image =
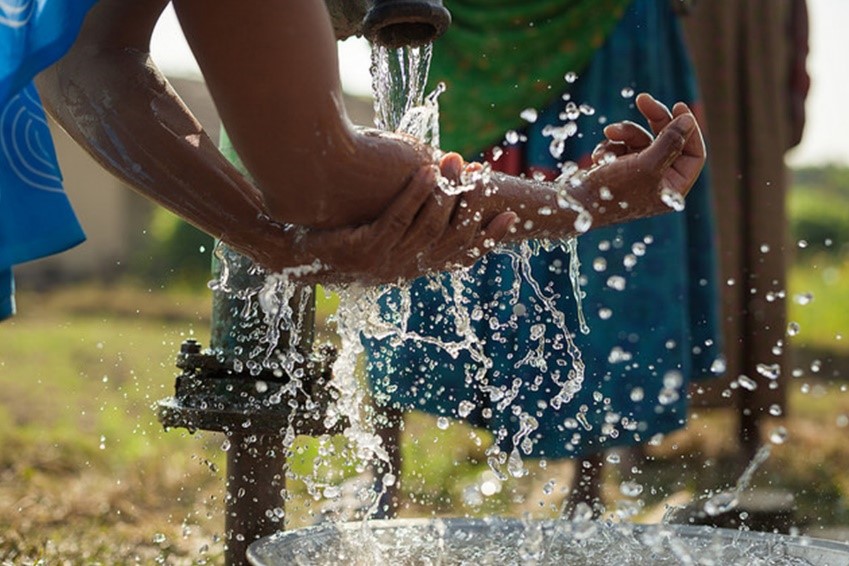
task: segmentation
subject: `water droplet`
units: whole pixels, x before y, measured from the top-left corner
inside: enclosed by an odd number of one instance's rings
[[[740,375],[737,380],[737,383],[743,388],[750,391],[753,391],[757,389],[757,384],[754,380],[749,377],[745,375]]]
[[[582,115],[591,116],[595,114],[595,108],[588,104],[584,103],[579,106],[579,109]]]
[[[329,499],[333,499],[339,497],[341,494],[341,488],[338,486],[328,486],[324,488],[323,493],[324,498]]]
[[[608,287],[618,291],[623,291],[626,286],[626,281],[624,277],[620,276],[612,276],[608,278],[606,283]]]
[[[591,227],[593,222],[593,217],[588,211],[584,210],[579,213],[574,223],[575,230],[580,234],[586,233]]]
[[[438,417],[437,420],[437,427],[441,430],[446,430],[449,428],[450,422],[448,418],[443,416],[444,417]]]
[[[723,492],[712,497],[707,501],[705,502],[704,509],[709,516],[717,516],[732,510],[738,505],[738,499],[736,493],[732,492]]]
[[[765,254],[766,252],[767,254],[770,250],[770,248],[768,244],[762,244],[760,247],[760,252]]]
[[[619,454],[615,452],[612,452],[607,455],[606,460],[609,463],[615,465],[620,463],[621,462],[621,458]]]
[[[613,314],[611,309],[607,308],[600,308],[598,311],[598,315],[601,320],[607,320],[611,318],[612,314]]]
[[[530,123],[535,123],[538,118],[538,113],[536,109],[532,108],[527,108],[520,113],[520,117],[524,120]]]
[[[801,249],[804,249],[808,247],[808,243],[806,240],[802,239],[797,242],[797,246]]]
[[[607,266],[607,262],[605,258],[601,257],[598,257],[593,260],[593,269],[597,272],[602,272],[606,270]]]
[[[498,161],[502,156],[504,152],[504,151],[500,146],[496,146],[494,147],[493,147],[491,152],[493,161]]]
[[[787,330],[787,334],[790,336],[795,336],[799,334],[800,329],[800,325],[796,322],[792,321],[788,323]]]
[[[462,418],[469,416],[476,406],[474,403],[466,400],[459,402],[458,411],[458,415]]]
[[[620,346],[615,346],[610,350],[608,357],[608,362],[612,364],[621,363],[632,360],[632,354],[623,350]]]
[[[802,293],[794,295],[794,300],[797,304],[802,305],[806,305],[813,301],[813,294],[809,292],[805,292],[807,293]]]
[[[508,473],[515,478],[521,478],[528,474],[528,469],[525,467],[518,449],[515,446],[508,457],[507,466]]]
[[[515,130],[511,130],[505,133],[505,139],[507,143],[512,145],[519,143],[519,134]]]
[[[628,87],[624,87],[620,92],[621,96],[624,98],[631,98],[634,96],[635,92],[633,88]]]
[[[225,438],[221,445],[221,450],[223,451],[227,451],[231,448],[231,444],[230,440]]]
[[[630,394],[630,398],[632,402],[639,402],[643,400],[645,395],[644,390],[640,387],[636,387],[631,390]]]
[[[658,395],[658,400],[660,404],[665,406],[670,405],[674,403],[680,399],[680,395],[677,389],[663,388]]]
[[[564,80],[568,83],[573,83],[577,80],[578,76],[575,72],[569,72],[564,75]]]
[[[568,102],[565,107],[562,115],[563,119],[569,120],[574,122],[576,120],[581,116],[581,114],[579,106],[573,102]]]
[[[821,370],[822,362],[819,360],[813,360],[811,363],[810,368],[812,372],[817,373]]]
[[[160,544],[166,541],[168,539],[167,538],[164,534],[160,533],[155,533],[152,538],[152,541],[156,544]]]
[[[773,430],[770,434],[770,443],[777,445],[783,444],[787,440],[788,436],[788,432],[785,427],[779,426]]]
[[[605,201],[609,201],[613,199],[613,194],[611,190],[607,187],[601,187],[599,190],[599,196],[601,200]]]
[[[757,364],[756,369],[759,374],[769,379],[774,380],[780,376],[781,370],[779,364]]]
[[[769,414],[776,417],[781,416],[782,412],[782,408],[777,404],[772,404],[769,408]]]
[[[661,199],[664,204],[676,211],[683,211],[686,205],[684,196],[680,193],[668,187],[664,187],[661,191]]]
[[[631,481],[624,481],[620,483],[620,492],[627,497],[638,497],[643,491],[643,487],[641,484]]]
[[[722,357],[717,357],[712,363],[710,369],[712,373],[717,374],[721,374],[725,372],[727,367],[726,360]]]
[[[264,381],[259,380],[261,381],[256,381],[255,386],[256,391],[259,393],[265,393],[268,389],[268,384]]]

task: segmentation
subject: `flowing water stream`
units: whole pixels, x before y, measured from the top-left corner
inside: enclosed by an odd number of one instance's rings
[[[482,315],[466,294],[474,275],[469,270],[459,269],[442,277],[432,276],[432,284],[441,289],[454,332],[451,340],[409,329],[409,316],[416,307],[407,284],[372,287],[353,285],[330,289],[338,293],[341,305],[333,318],[341,344],[333,370],[329,409],[321,417],[329,429],[344,424],[345,448],[324,438],[314,467],[320,468],[334,455],[344,454],[359,473],[374,468],[374,462],[383,462],[384,484],[393,482],[398,471],[389,469],[387,453],[369,420],[366,391],[357,373],[357,363],[363,353],[363,337],[418,342],[434,346],[455,358],[462,351],[474,361],[476,369],[467,378],[492,400],[501,400],[498,410],[511,410],[511,398],[488,384],[487,373],[492,366],[485,347],[485,336],[477,335],[473,322]],[[606,526],[600,532],[595,523],[580,515],[549,524],[530,521],[519,531],[510,530],[515,544],[481,534],[480,544],[474,544],[474,530],[462,535],[461,546],[478,546],[470,556],[481,563],[526,562],[531,563],[596,563],[601,555],[622,564],[649,551],[666,553],[662,563],[700,564],[745,563],[731,558],[726,544],[694,544],[678,537],[664,525],[636,533],[632,528]],[[237,357],[252,373],[271,368],[292,378],[285,395],[307,394],[307,405],[300,410],[316,411],[321,404],[310,399],[301,381],[303,356],[296,351],[305,315],[289,307],[294,293],[311,293],[289,281],[296,271],[265,275],[261,285],[245,289],[231,289],[226,254],[218,254],[224,265],[220,279],[211,284],[219,290],[235,293],[245,300],[244,318],[262,318],[265,335],[260,337],[260,346]],[[426,96],[425,87],[431,52],[428,47],[392,50],[375,47],[372,66],[376,124],[382,130],[408,133],[439,150],[439,122],[438,99],[442,87]],[[554,291],[540,286],[533,278],[530,261],[536,254],[562,246],[570,255],[569,275],[579,314],[579,331],[589,332],[581,312],[577,242],[574,238],[563,241],[538,241],[498,247],[490,253],[507,255],[517,284],[527,283],[551,322],[549,326],[539,324],[540,344],[546,332],[556,332],[569,354],[571,365],[563,378],[555,378],[558,389],[547,402],[556,409],[568,403],[584,382],[585,367],[565,315],[556,305]],[[398,531],[387,539],[364,523],[361,529],[348,529],[334,548],[351,564],[403,563],[456,564],[472,562],[453,558],[449,546],[458,542],[446,536],[446,528],[427,524],[428,544],[421,546],[421,531],[412,530],[401,538]],[[511,438],[512,451],[506,455],[495,446],[487,451],[489,466],[500,480],[527,474],[522,456],[532,453],[533,434],[539,425],[532,414],[517,414],[520,426]],[[769,447],[763,449],[733,490],[713,495],[703,507],[710,516],[733,509],[756,468],[769,456]],[[448,193],[457,194],[491,182],[486,167],[473,179],[462,179],[458,185],[441,178],[438,186]],[[302,478],[314,498],[338,499],[340,488],[330,481],[319,481],[316,474]],[[756,563],[789,565],[808,563],[781,550]],[[520,352],[521,363],[546,365],[541,352]],[[553,133],[552,152],[558,151],[570,133]],[[290,335],[287,352],[274,351],[282,332]],[[380,493],[361,494],[360,499],[374,510]],[[294,437],[294,426],[291,422],[281,450],[290,450]],[[563,208],[572,206],[565,192],[571,180],[566,173],[559,181],[564,189]],[[322,552],[320,545],[299,555],[308,562]],[[465,400],[457,410],[460,417],[476,408]],[[572,550],[583,545],[588,552],[579,562]],[[515,289],[505,298],[515,308],[518,294]],[[402,562],[395,561],[402,549],[412,554]],[[389,299],[393,308],[390,316],[380,307]],[[592,219],[583,218],[584,230],[589,228]],[[556,543],[568,534],[569,545]],[[299,269],[317,269],[321,266],[307,266]],[[705,551],[716,546],[713,556]]]

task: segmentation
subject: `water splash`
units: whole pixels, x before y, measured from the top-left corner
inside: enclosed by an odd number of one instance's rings
[[[739,503],[741,495],[749,486],[756,470],[770,457],[772,446],[767,444],[760,448],[740,477],[737,481],[734,489],[727,491],[721,492],[709,498],[704,505],[704,511],[710,516],[717,516],[733,510]]]

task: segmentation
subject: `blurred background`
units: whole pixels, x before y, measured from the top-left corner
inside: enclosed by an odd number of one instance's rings
[[[16,268],[19,315],[0,325],[0,563],[147,563],[190,564],[221,561],[223,438],[213,433],[163,432],[149,406],[173,391],[175,353],[188,336],[208,344],[210,295],[206,286],[213,243],[209,237],[118,184],[57,129],[56,140],[68,192],[89,238],[75,250]],[[792,496],[796,525],[810,534],[849,540],[849,315],[849,83],[845,59],[849,49],[849,4],[844,0],[809,0],[811,86],[804,139],[786,158],[793,176],[788,198],[791,264],[787,288],[788,317],[800,330],[788,339],[793,368],[786,368],[788,405],[766,430],[787,429],[787,441],[775,445],[771,457],[757,471],[752,485]],[[554,513],[564,491],[547,487],[552,478],[563,477],[563,487],[572,473],[569,462],[535,470],[529,479],[501,484],[487,474],[484,434],[457,423],[442,431],[429,417],[415,416],[409,421],[404,442],[404,515]],[[607,472],[604,487],[607,502],[618,501],[620,483],[636,473],[646,487],[639,520],[658,521],[666,505],[686,503],[713,489],[731,486],[737,481],[734,392],[729,390],[723,402],[695,412],[687,429],[648,449],[650,457],[638,473],[622,465]],[[170,7],[155,32],[153,57],[214,138],[218,135],[217,115]],[[340,67],[350,115],[357,124],[371,124],[369,46],[360,39],[339,43]],[[303,486],[294,485],[287,527],[307,525],[320,513]],[[303,438],[294,465],[308,470],[316,446]],[[332,312],[335,302],[319,293],[319,324]],[[342,462],[327,474],[350,477],[354,472]]]

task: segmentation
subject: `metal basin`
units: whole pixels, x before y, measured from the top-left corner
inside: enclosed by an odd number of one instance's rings
[[[373,565],[491,565],[503,566],[515,564],[564,565],[659,565],[700,564],[721,566],[742,565],[788,566],[793,565],[849,565],[849,545],[802,537],[684,525],[647,525],[615,524],[590,521],[524,521],[516,519],[486,518],[482,519],[435,519],[376,521],[325,525],[280,533],[258,540],[249,547],[248,559],[255,566],[344,564],[348,566]]]

